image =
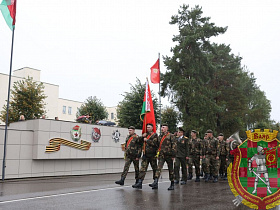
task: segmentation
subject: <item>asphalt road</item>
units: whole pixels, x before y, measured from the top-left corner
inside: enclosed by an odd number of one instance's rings
[[[69,210],[84,209],[175,209],[206,210],[249,209],[242,204],[238,207],[234,206],[232,201],[234,197],[228,185],[227,181],[221,180],[217,183],[206,183],[203,181],[196,183],[192,180],[187,182],[187,185],[175,185],[175,191],[167,191],[170,184],[167,171],[163,171],[158,190],[153,190],[147,185],[152,182],[152,173],[148,172],[144,181],[142,190],[132,188],[131,185],[135,182],[134,177],[134,173],[129,173],[124,186],[117,185],[113,182],[120,179],[120,174],[89,175],[83,176],[51,177],[26,179],[6,180],[0,184],[0,209],[10,210],[11,209],[29,210],[36,209],[65,209]]]

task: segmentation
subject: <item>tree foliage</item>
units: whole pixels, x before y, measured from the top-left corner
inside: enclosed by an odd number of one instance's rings
[[[270,102],[256,84],[256,80],[253,74],[240,65],[242,58],[231,53],[230,47],[223,44],[218,44],[210,42],[210,38],[226,32],[227,27],[218,27],[213,23],[210,22],[210,17],[202,17],[202,7],[196,6],[189,10],[189,5],[182,5],[177,15],[172,16],[170,24],[179,26],[179,34],[173,37],[173,41],[176,43],[175,47],[171,48],[172,56],[164,56],[164,63],[167,67],[167,71],[162,77],[162,96],[168,96],[177,107],[182,114],[182,120],[187,130],[195,129],[203,132],[207,129],[211,128],[217,132],[223,132],[229,136],[237,130],[245,130],[248,125],[252,125],[261,120],[268,121],[271,109]]]
[[[141,84],[141,82],[137,77],[136,82],[134,86],[130,84],[131,85],[130,90],[130,92],[126,92],[123,94],[124,98],[121,102],[119,102],[117,109],[117,113],[119,121],[119,126],[124,127],[134,126],[134,127],[138,129],[142,129],[142,122],[140,118],[145,90],[146,87],[145,84]],[[155,97],[153,93],[151,93],[152,95],[156,121],[157,123],[158,115],[158,101]]]
[[[169,131],[173,133],[176,132],[177,128],[177,125],[179,121],[179,116],[178,112],[175,108],[174,106],[169,106],[171,107],[166,106],[162,111],[161,118],[162,119],[162,123],[167,123],[168,125]]]
[[[26,120],[38,118],[45,114],[45,104],[44,100],[48,97],[44,93],[44,86],[42,82],[35,82],[31,76],[26,79],[18,81],[13,84],[13,88],[11,90],[11,96],[9,106],[9,114],[8,123],[15,122],[19,120],[20,115],[24,115]],[[5,104],[1,112],[0,119],[5,122],[6,120],[7,107]]]
[[[86,101],[81,106],[78,110],[76,115],[77,119],[79,116],[85,115],[89,115],[92,122],[93,123],[94,123],[99,120],[103,120],[103,119],[107,118],[108,114],[106,108],[103,104],[99,98],[98,100],[96,96],[93,97],[91,96],[86,99]]]

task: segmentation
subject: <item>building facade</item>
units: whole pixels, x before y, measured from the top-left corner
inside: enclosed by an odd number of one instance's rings
[[[82,102],[76,101],[68,99],[59,98],[59,85],[52,84],[43,82],[44,87],[44,92],[47,97],[45,100],[46,106],[45,105],[46,115],[46,119],[53,119],[57,116],[59,120],[70,121],[75,121],[77,112],[79,107],[84,103]],[[17,70],[14,70],[11,79],[11,89],[15,81],[16,82],[22,80],[31,76],[35,82],[40,82],[40,75],[41,71],[39,70],[27,67],[25,67]],[[7,98],[8,90],[9,75],[0,73],[0,112],[6,103]],[[116,107],[106,107],[108,114],[107,120],[117,123],[117,118]],[[0,122],[0,124],[4,124],[4,122]]]

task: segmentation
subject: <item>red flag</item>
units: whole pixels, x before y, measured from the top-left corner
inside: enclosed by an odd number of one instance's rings
[[[159,59],[158,59],[155,64],[151,67],[151,82],[155,84],[161,83],[160,82],[160,72],[159,63]]]
[[[142,133],[146,133],[146,125],[150,123],[153,124],[153,132],[156,132],[156,125],[154,111],[152,98],[149,83],[148,85],[148,81],[146,81],[146,88],[144,96],[142,109],[140,117],[143,122]],[[144,114],[144,118],[143,116]]]
[[[275,147],[274,149],[268,150],[267,149],[265,153],[266,155],[266,165],[269,166],[277,166],[277,158],[276,151],[277,151]]]

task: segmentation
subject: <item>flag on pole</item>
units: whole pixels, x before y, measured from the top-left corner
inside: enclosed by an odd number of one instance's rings
[[[7,24],[11,30],[13,30],[15,26],[16,16],[16,0],[2,0],[1,4],[0,5],[0,9]]]
[[[159,63],[159,59],[158,59],[155,64],[151,67],[151,82],[155,84],[161,83],[160,82],[160,72]]]
[[[156,124],[154,112],[153,103],[151,95],[150,87],[147,79],[146,83],[146,87],[144,96],[142,109],[140,117],[143,122],[142,133],[146,133],[146,125],[150,123],[153,124],[153,132],[156,132]]]

